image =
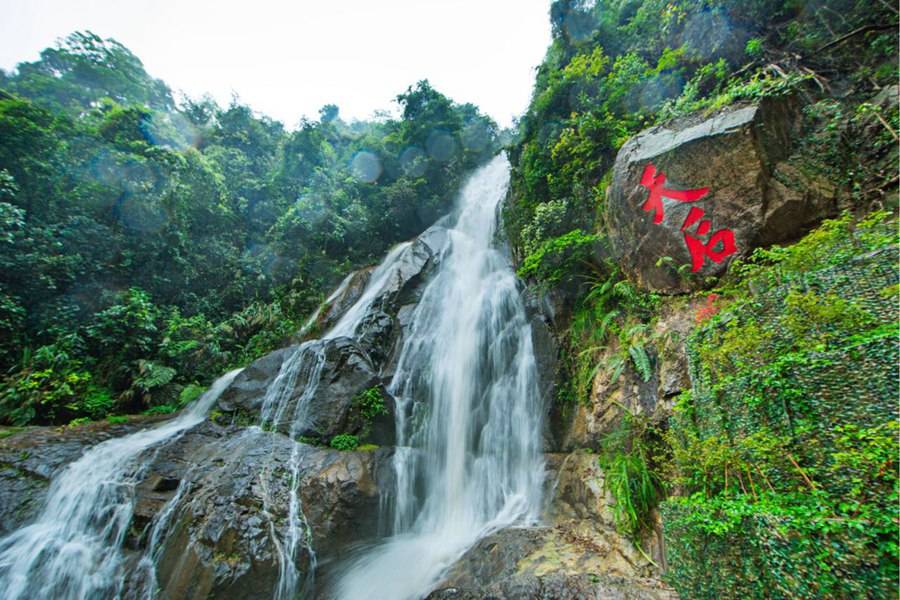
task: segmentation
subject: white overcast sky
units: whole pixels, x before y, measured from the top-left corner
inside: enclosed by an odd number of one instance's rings
[[[294,128],[303,114],[315,119],[322,104],[337,103],[344,119],[371,117],[375,110],[397,110],[392,98],[418,80],[428,78],[434,87],[459,102],[473,102],[505,127],[527,108],[536,68],[550,43],[549,0],[144,0],[0,0],[0,68],[9,71],[19,62],[35,60],[42,49],[75,30],[90,30],[104,38],[113,37],[134,51],[152,76],[165,80],[173,89],[197,98],[207,92],[225,105],[234,93],[253,108]]]

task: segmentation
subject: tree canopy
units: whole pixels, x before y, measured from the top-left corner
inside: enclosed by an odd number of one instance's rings
[[[293,132],[235,99],[224,108],[209,98],[175,100],[166,84],[148,75],[139,59],[120,43],[78,31],[11,73],[0,73],[0,370],[0,421],[51,423],[121,412],[175,410],[181,393],[269,350],[293,332],[324,295],[349,269],[374,262],[393,244],[420,232],[449,209],[461,177],[497,151],[497,126],[470,104],[456,104],[423,80],[397,96],[403,116],[371,122],[344,122],[336,105],[322,106],[318,121],[303,120]]]

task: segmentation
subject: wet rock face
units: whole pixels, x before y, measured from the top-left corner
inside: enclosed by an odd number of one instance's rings
[[[506,578],[481,588],[447,587],[432,592],[425,600],[554,600],[567,599],[590,600],[676,600],[677,596],[672,590],[659,587],[658,582],[651,580],[639,580],[584,573],[576,574],[553,573],[542,576],[528,575],[519,575]]]
[[[564,428],[563,417],[558,413],[559,404],[556,400],[560,378],[559,351],[560,346],[553,332],[553,311],[545,297],[527,289],[522,293],[531,331],[532,345],[534,353],[540,394],[542,404],[547,410],[543,424],[544,430],[542,434],[545,452],[557,449]]]
[[[218,402],[218,408],[243,425],[259,424],[267,391],[298,352],[302,353],[298,371],[291,385],[283,391],[286,405],[281,417],[272,425],[275,430],[285,434],[291,433],[297,404],[308,388],[316,352],[324,354],[324,362],[315,392],[309,403],[308,424],[296,434],[316,437],[327,442],[333,436],[342,433],[360,433],[366,424],[354,401],[358,394],[371,387],[379,385],[381,381],[367,353],[355,342],[349,338],[310,341],[304,347],[296,346],[275,351],[254,362],[235,378],[234,382],[223,393]]]
[[[657,570],[630,541],[616,532],[611,508],[612,500],[603,490],[603,476],[594,454],[580,452],[569,454],[545,454],[547,465],[547,509],[544,516],[545,527],[504,529],[483,539],[461,557],[447,573],[444,580],[428,598],[432,600],[480,600],[489,598],[539,600],[567,598],[615,598],[670,600],[677,598],[673,591],[659,580]],[[642,542],[652,555],[662,551],[652,535]]]
[[[111,424],[104,422],[93,423],[75,427],[31,427],[0,441],[0,538],[34,519],[41,510],[51,478],[68,464],[78,459],[89,448],[105,440],[126,435],[165,419],[158,417],[135,417],[125,423]]]
[[[376,533],[379,485],[387,485],[378,479],[389,471],[390,451],[346,452],[295,443],[282,434],[251,428],[222,427],[206,422],[155,453],[144,480],[137,488],[133,531],[143,532],[127,542],[135,554],[147,551],[152,527],[166,511],[170,511],[156,569],[156,584],[163,599],[255,598],[276,588],[279,575],[278,545],[284,548],[291,496],[291,456],[296,449],[300,466],[298,490],[302,514],[311,531],[311,542],[318,558],[326,560],[351,540]],[[309,575],[312,555],[306,543],[302,543],[296,554],[294,563],[302,579]],[[129,590],[141,590],[146,583],[138,569],[131,572]]]
[[[436,590],[427,596],[427,600],[676,600],[678,596],[673,591],[659,587],[658,582],[653,580],[631,579],[586,573],[551,573],[541,576],[527,574],[513,575],[484,587],[469,588],[461,586],[449,586]]]
[[[342,292],[323,309],[319,321],[319,331],[326,331],[337,322],[342,314],[360,298],[368,282],[374,267],[368,267],[354,272],[351,276]]]
[[[696,325],[696,313],[704,307],[705,300],[701,298],[674,298],[662,308],[650,337],[657,342],[645,345],[651,367],[650,377],[645,381],[630,361],[614,379],[613,357],[621,353],[618,339],[612,338],[596,360],[600,366],[594,376],[589,400],[572,406],[559,428],[557,450],[571,451],[581,448],[599,449],[601,440],[616,429],[626,411],[656,423],[664,422],[670,415],[679,394],[690,387],[686,341]]]
[[[746,254],[758,246],[794,238],[837,209],[834,189],[827,183],[809,176],[788,161],[799,113],[795,103],[786,99],[767,99],[758,104],[730,107],[709,118],[693,116],[643,131],[625,144],[618,153],[607,201],[611,245],[615,259],[632,279],[645,288],[670,293],[699,289],[724,272],[732,258]]]

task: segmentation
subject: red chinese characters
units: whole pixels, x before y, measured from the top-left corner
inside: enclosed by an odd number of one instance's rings
[[[684,239],[691,256],[692,264],[692,272],[697,272],[703,267],[706,257],[718,264],[736,251],[734,235],[732,231],[724,228],[712,233],[706,243],[686,231],[705,215],[705,211],[697,207],[692,207],[681,228],[684,233]],[[711,223],[707,218],[699,223],[696,232],[696,236],[705,236],[709,231]],[[721,243],[721,249],[715,249]]]
[[[662,198],[664,197],[683,202],[693,202],[705,196],[710,191],[708,187],[690,190],[673,190],[662,187],[666,181],[666,174],[657,171],[653,164],[649,163],[643,171],[640,184],[650,190],[647,200],[641,208],[646,212],[654,211],[653,222],[659,225],[663,219],[663,209]]]
[[[729,229],[724,228],[713,232],[705,243],[701,238],[709,234],[712,222],[708,219],[703,219],[705,211],[693,205],[681,227],[686,245],[691,257],[693,273],[701,270],[707,258],[718,264],[737,250],[735,243],[734,233]],[[682,202],[695,202],[704,197],[709,191],[709,187],[687,190],[673,190],[663,187],[666,181],[666,175],[662,172],[658,172],[652,163],[648,163],[641,176],[640,185],[647,188],[649,192],[647,199],[642,206],[643,211],[653,212],[653,224],[661,224],[664,216],[663,197]],[[692,234],[690,230],[694,225],[698,226]]]

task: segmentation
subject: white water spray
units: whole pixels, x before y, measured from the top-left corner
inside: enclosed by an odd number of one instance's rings
[[[449,232],[450,242],[434,279],[428,284],[414,314],[390,389],[398,400],[396,421],[398,445],[394,463],[397,484],[393,505],[393,535],[349,564],[330,595],[337,599],[407,600],[425,596],[455,560],[482,537],[503,527],[534,522],[538,516],[544,467],[540,447],[541,414],[531,333],[512,267],[506,258],[493,247],[498,205],[506,193],[509,177],[509,164],[502,155],[474,174],[461,192],[456,224]]]
[[[268,388],[262,404],[260,424],[262,428],[273,427],[283,420],[285,412],[292,403],[292,396],[299,378],[303,392],[295,402],[290,421],[290,437],[295,440],[310,426],[310,404],[316,393],[325,361],[323,341],[344,337],[354,337],[372,306],[390,279],[397,276],[397,265],[412,243],[404,242],[394,247],[372,274],[362,295],[321,339],[304,342],[283,362],[275,379]],[[273,598],[277,600],[291,600],[297,596],[301,583],[310,590],[316,561],[314,550],[309,543],[311,533],[303,513],[299,492],[301,472],[300,444],[295,444],[290,458],[291,486],[287,524],[283,532],[272,531],[279,567],[279,577]],[[304,580],[296,567],[297,552],[305,542],[310,558],[310,571]],[[347,276],[326,302],[330,302],[341,294],[352,278],[352,274]]]
[[[382,544],[349,565],[333,593],[336,598],[402,600],[426,595],[445,571],[463,552],[484,536],[503,527],[535,521],[540,503],[543,464],[539,446],[541,413],[530,332],[512,268],[504,256],[492,247],[498,204],[506,192],[509,165],[502,156],[474,174],[461,193],[457,216],[434,279],[428,284],[412,316],[390,390],[397,399],[396,421],[398,444],[394,459],[396,486],[392,500],[391,536]],[[0,599],[47,598],[77,600],[120,596],[125,579],[121,549],[133,513],[134,489],[151,460],[137,460],[144,451],[164,444],[200,422],[238,372],[221,377],[197,403],[167,424],[96,445],[53,480],[43,512],[34,523],[0,540]],[[293,439],[309,426],[310,404],[316,393],[325,359],[322,340],[302,343],[287,357],[263,399],[259,426],[265,429],[289,419]],[[279,562],[279,582],[272,592],[277,600],[293,599],[311,581],[312,573],[302,577],[296,567],[297,551],[306,544],[312,572],[316,557],[309,543],[310,533],[300,502],[301,451],[298,443],[290,455],[291,489],[286,526],[271,531]],[[406,243],[394,247],[372,274],[362,295],[322,338],[357,337],[374,305],[400,272],[404,256],[414,245]],[[146,598],[155,592],[153,572],[163,534],[180,498],[190,491],[183,484],[152,526],[149,551],[139,566],[147,572]],[[328,300],[336,299],[351,281],[349,275]],[[291,396],[299,386],[303,391],[295,403]]]
[[[90,449],[53,479],[41,514],[34,523],[15,531],[0,541],[0,596],[5,600],[52,598],[56,600],[89,600],[120,595],[124,581],[121,548],[134,510],[134,487],[143,480],[144,470],[151,460],[136,460],[144,451],[158,446],[200,423],[219,396],[240,371],[236,370],[221,377],[192,405],[175,418],[159,426],[100,443]]]

